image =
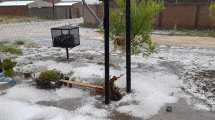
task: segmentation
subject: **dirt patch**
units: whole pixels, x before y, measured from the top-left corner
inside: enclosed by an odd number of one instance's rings
[[[188,36],[178,36],[162,35],[152,35],[152,39],[156,44],[161,45],[168,45],[184,47],[192,47],[209,48],[214,48],[215,46],[215,38],[209,37],[204,37]]]

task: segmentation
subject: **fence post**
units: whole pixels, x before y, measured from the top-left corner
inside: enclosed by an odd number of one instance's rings
[[[198,4],[196,4],[195,18],[194,28],[195,26],[196,30],[199,26],[198,27],[199,19],[200,5]]]
[[[162,25],[163,17],[163,12],[160,12],[158,18],[158,25],[159,29],[162,29]]]

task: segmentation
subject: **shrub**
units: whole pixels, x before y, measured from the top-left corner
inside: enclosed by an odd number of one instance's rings
[[[8,41],[0,41],[0,45],[7,44],[10,42]]]
[[[22,50],[19,48],[17,48],[17,46],[9,44],[0,44],[0,52],[7,52],[13,54],[21,55],[22,54]]]
[[[53,70],[47,70],[49,71],[42,72],[39,77],[40,78],[36,79],[36,84],[38,88],[43,89],[51,89],[58,88],[62,86],[62,82],[58,81],[63,77],[62,74],[60,72]]]
[[[209,7],[210,15],[211,19],[215,20],[215,3],[211,4]]]
[[[0,68],[3,69],[5,75],[9,77],[12,77],[14,74],[13,68],[15,67],[16,63],[17,62],[14,62],[10,59],[7,59],[3,60],[2,64],[0,61]]]
[[[3,59],[2,67],[4,70],[8,70],[12,69],[16,66],[16,62],[14,62],[10,59],[5,59],[4,61]]]
[[[4,72],[5,76],[10,77],[12,77],[14,74],[14,70],[12,69],[6,69],[8,70],[4,70]]]
[[[145,44],[149,47],[147,47],[150,51],[154,51],[155,47],[151,40],[150,33],[152,32],[153,28],[154,20],[157,14],[158,15],[164,8],[163,2],[156,2],[156,0],[150,0],[152,1],[146,0],[133,0],[131,3],[131,31],[132,43],[131,45],[132,49],[132,53],[135,54],[140,52],[141,47],[144,47],[144,43]],[[125,1],[123,0],[115,0],[116,5],[117,3],[118,8],[114,8],[111,12],[110,21],[111,22],[110,29],[111,35],[112,37],[120,35],[125,36]],[[134,39],[138,36],[141,36],[141,39],[136,40]]]
[[[39,77],[40,80],[53,81],[57,81],[61,79],[61,73],[57,71],[53,70],[47,70],[49,71],[42,72]]]
[[[25,41],[23,40],[16,40],[15,43],[17,45],[24,45],[25,43]]]

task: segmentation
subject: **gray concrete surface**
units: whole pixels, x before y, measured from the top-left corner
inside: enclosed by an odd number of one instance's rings
[[[161,109],[159,113],[160,114],[158,114],[154,116],[150,119],[148,120],[215,120],[215,113],[213,112],[204,111],[198,110],[193,109],[192,106],[188,105],[186,101],[184,100],[186,99],[180,99],[177,103],[173,104],[170,105],[173,107],[173,111],[171,112],[166,112],[166,106]]]

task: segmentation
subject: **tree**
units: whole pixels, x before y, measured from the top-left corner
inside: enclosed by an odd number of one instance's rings
[[[210,16],[212,20],[215,20],[215,3],[214,3],[209,6]]]
[[[153,52],[155,48],[155,46],[151,39],[150,35],[153,29],[154,22],[155,18],[164,8],[163,2],[160,0],[133,0],[131,3],[131,20],[132,34],[131,32],[132,40],[131,46],[132,48],[132,54],[136,54],[140,52],[142,47],[146,48],[147,52]],[[117,8],[113,8],[111,11],[110,23],[111,21],[110,28],[111,35],[114,39],[115,36],[124,36],[125,34],[125,0],[115,0],[115,1]]]

